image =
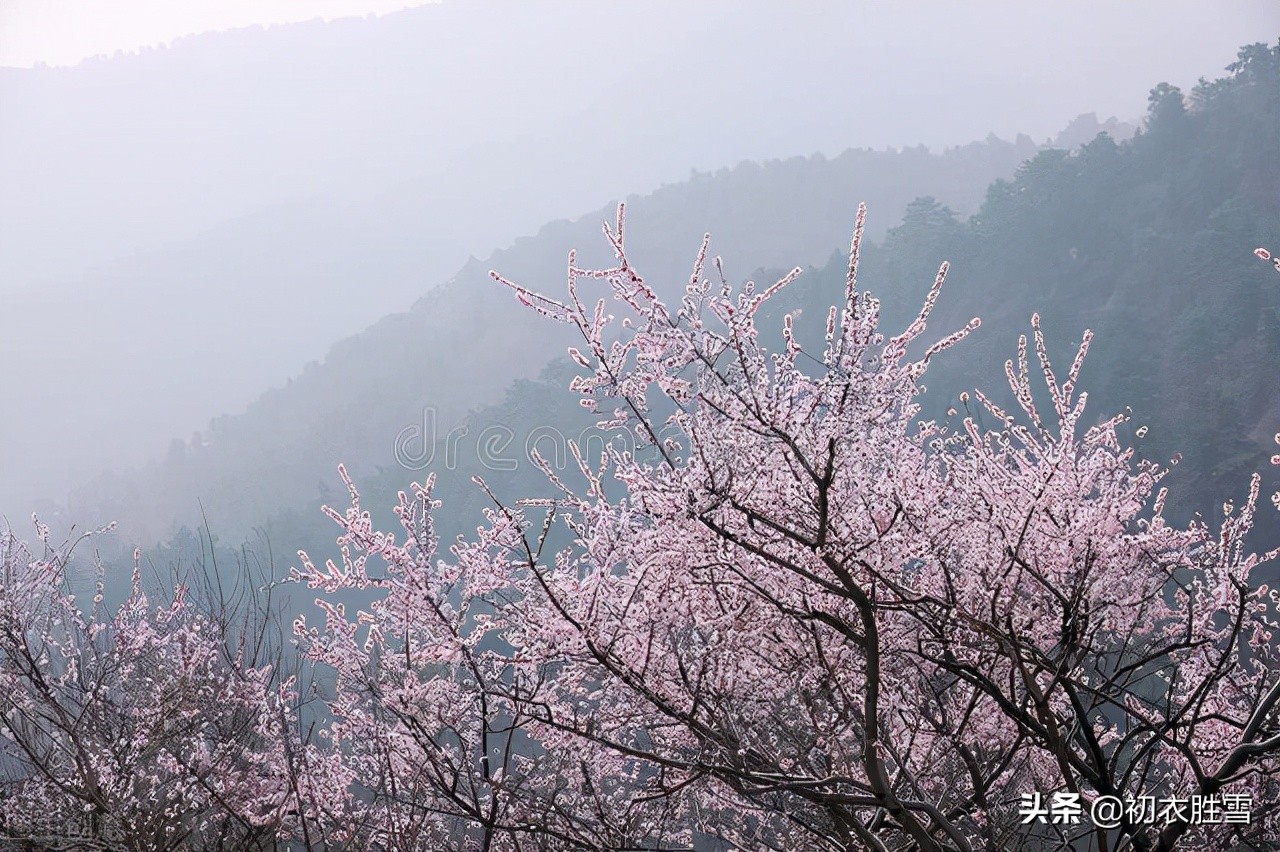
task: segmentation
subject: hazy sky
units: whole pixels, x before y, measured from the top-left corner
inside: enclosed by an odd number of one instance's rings
[[[0,66],[30,67],[38,63],[54,66],[73,65],[85,58],[168,43],[185,35],[247,26],[387,13],[424,4],[432,0],[247,0],[0,0]]]
[[[169,43],[180,36],[249,26],[352,16],[379,15],[440,0],[0,0],[0,66],[73,65],[85,58]],[[905,21],[917,20],[927,29],[930,19],[955,31],[957,46],[975,33],[966,30],[1013,34],[1023,29],[1019,20],[1043,19],[1043,47],[1051,54],[1079,42],[1090,20],[1101,44],[1127,42],[1136,47],[1172,38],[1165,50],[1191,48],[1214,43],[1220,35],[1280,24],[1280,3],[1275,0],[1218,0],[1214,2],[1175,0],[1124,2],[1090,0],[1034,4],[1005,0],[962,3],[912,1],[881,4],[872,17],[881,17],[884,12]],[[816,12],[843,17],[834,3],[810,2],[785,4],[800,17]]]

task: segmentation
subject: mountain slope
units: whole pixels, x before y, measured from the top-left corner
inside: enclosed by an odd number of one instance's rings
[[[1280,427],[1280,392],[1271,377],[1280,358],[1280,279],[1252,253],[1257,245],[1280,246],[1280,47],[1247,47],[1227,79],[1199,85],[1189,96],[1157,86],[1144,133],[1125,143],[1102,134],[1078,151],[1048,150],[1025,163],[1011,180],[995,182],[979,210],[965,221],[931,197],[909,203],[902,223],[864,251],[859,280],[883,300],[883,328],[894,333],[911,321],[941,260],[952,260],[951,272],[925,338],[931,341],[981,315],[982,328],[931,363],[923,415],[959,424],[966,415],[990,423],[972,394],[977,387],[1012,409],[1003,369],[1038,312],[1058,374],[1063,375],[1086,327],[1095,334],[1078,386],[1089,394],[1085,423],[1098,422],[1130,407],[1133,419],[1122,430],[1140,455],[1163,465],[1180,458],[1169,477],[1169,516],[1182,523],[1197,512],[1212,520],[1225,500],[1242,501],[1252,472],[1262,473],[1264,495],[1280,489],[1280,478],[1267,463]],[[452,451],[447,425],[435,429],[436,451],[429,460],[445,504],[437,518],[444,539],[473,527],[486,499],[468,480],[478,473],[505,499],[547,492],[546,481],[528,460],[531,446],[572,478],[572,465],[563,452],[565,440],[591,438],[590,417],[580,412],[566,386],[577,367],[561,358],[536,379],[514,383],[502,402],[473,412]],[[761,327],[780,330],[782,313],[799,308],[796,335],[812,349],[820,349],[827,306],[841,298],[845,273],[844,254],[837,250],[827,264],[810,270],[765,309]],[[318,510],[321,501],[341,506],[340,490],[275,515],[266,530],[283,548],[331,537],[333,526]],[[387,525],[393,492],[423,473],[389,463],[357,476],[366,504]],[[1280,533],[1280,517],[1264,505],[1255,533],[1268,547]],[[782,267],[751,275],[765,281],[782,273]],[[492,446],[480,439],[487,431],[501,440]],[[1275,566],[1260,580],[1275,580]],[[554,278],[545,291],[558,293]]]
[[[173,444],[166,458],[142,469],[88,482],[73,495],[69,515],[83,519],[117,519],[141,542],[157,541],[180,525],[197,525],[201,502],[214,526],[227,537],[239,537],[282,507],[302,503],[317,493],[317,479],[333,484],[333,469],[343,459],[357,472],[390,462],[397,433],[422,421],[428,409],[445,431],[474,407],[498,401],[511,380],[536,377],[546,362],[563,353],[569,339],[519,307],[487,274],[490,267],[530,284],[563,280],[566,250],[578,246],[583,262],[610,262],[598,227],[614,210],[608,208],[573,222],[559,221],[481,262],[473,260],[447,283],[432,290],[407,312],[386,317],[361,334],[334,345],[322,364],[313,364],[284,386],[263,394],[243,415],[218,417],[203,434]],[[896,220],[911,198],[929,191],[964,211],[974,209],[990,181],[1011,172],[1037,148],[1026,136],[1012,143],[992,138],[935,155],[922,148],[879,151],[851,150],[831,160],[819,156],[741,165],[712,174],[695,174],[690,180],[629,201],[629,246],[652,281],[681,286],[703,232],[710,230],[732,273],[740,276],[759,266],[820,263],[846,238],[854,207],[863,198],[874,207],[879,232]],[[330,275],[320,282],[350,288],[353,300],[359,300],[360,271],[346,270],[343,282]],[[306,328],[306,291],[295,295],[301,327]]]

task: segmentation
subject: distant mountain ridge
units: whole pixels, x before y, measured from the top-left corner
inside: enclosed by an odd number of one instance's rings
[[[499,400],[512,380],[535,378],[547,363],[564,352],[570,338],[522,309],[486,275],[491,267],[531,285],[562,280],[567,248],[576,247],[583,262],[611,262],[598,231],[603,218],[612,218],[612,206],[574,221],[556,221],[481,262],[473,259],[446,283],[429,291],[407,312],[386,317],[361,334],[335,344],[322,363],[314,363],[284,386],[267,392],[241,415],[220,417],[191,440],[175,440],[167,456],[133,473],[119,473],[89,481],[71,497],[68,515],[80,519],[116,519],[138,542],[160,541],[181,526],[199,526],[201,503],[214,529],[234,540],[283,507],[311,501],[319,484],[336,487],[333,470],[339,460],[358,473],[391,463],[395,436],[431,412],[443,431],[464,420],[468,412]],[[975,210],[991,181],[1009,175],[1040,148],[1025,135],[1010,143],[993,137],[935,155],[920,147],[881,151],[851,150],[829,160],[821,155],[759,164],[749,162],[629,199],[628,243],[635,262],[653,282],[681,285],[703,232],[712,232],[714,252],[724,257],[731,275],[742,278],[756,268],[822,264],[847,238],[854,206],[862,199],[870,203],[872,237],[896,223],[912,198],[930,193],[964,212]],[[1085,115],[1074,126],[1092,129],[1107,126]]]
[[[210,415],[243,411],[264,389],[282,384],[338,341],[402,310],[465,264],[557,220],[739,162],[923,142],[935,153],[994,131],[1007,140],[1023,129],[1041,144],[1071,115],[1104,105],[1110,114],[1136,115],[1142,102],[1144,67],[1187,79],[1226,60],[1234,43],[1206,37],[1184,50],[1149,33],[1143,19],[1122,13],[1140,37],[1132,45],[1097,26],[1097,61],[1069,73],[1036,43],[1046,19],[1062,34],[1084,26],[1072,12],[1011,10],[1000,32],[979,26],[961,9],[842,4],[820,14],[777,3],[512,4],[499,0],[448,0],[383,16],[243,29],[180,39],[168,47],[69,67],[0,69],[0,311],[8,321],[0,343],[7,393],[33,415],[0,419],[0,513],[23,518],[41,497],[60,501],[106,465],[127,470],[163,456],[172,439],[204,430]],[[981,199],[907,178],[909,191],[934,194],[963,213]],[[975,185],[1011,168],[975,162]],[[877,220],[892,225],[901,207],[877,202]],[[1063,145],[1085,142],[1096,120]],[[864,194],[853,183],[848,205]]]
[[[1280,43],[1243,48],[1226,78],[1201,82],[1186,94],[1165,83],[1153,88],[1142,134],[1122,144],[1103,132],[1075,151],[1045,149],[990,187],[980,208],[965,219],[933,197],[916,198],[884,239],[863,245],[859,284],[882,300],[882,330],[896,333],[913,319],[941,260],[951,260],[951,271],[920,348],[980,315],[983,326],[931,364],[920,415],[960,428],[962,418],[973,417],[980,429],[996,426],[972,391],[981,389],[1009,411],[1017,410],[1002,369],[1037,313],[1059,378],[1063,375],[1087,327],[1095,335],[1076,389],[1088,395],[1084,428],[1127,411],[1132,418],[1118,428],[1122,446],[1168,470],[1166,517],[1181,525],[1198,513],[1212,529],[1223,506],[1244,500],[1252,474],[1260,474],[1262,499],[1251,534],[1260,550],[1272,547],[1280,534],[1280,514],[1265,502],[1280,490],[1280,466],[1269,464],[1280,430],[1280,394],[1272,377],[1280,356],[1280,284],[1273,268],[1254,255],[1255,246],[1278,246],[1280,225]],[[444,504],[435,517],[444,541],[473,529],[488,499],[469,480],[479,473],[503,500],[554,494],[543,474],[527,461],[533,446],[572,482],[574,474],[563,450],[565,439],[581,438],[592,418],[582,413],[567,385],[579,368],[560,357],[536,379],[513,382],[500,402],[478,409],[461,423],[470,429],[452,452],[446,428],[435,429],[436,453],[429,460]],[[847,260],[838,250],[824,266],[811,268],[756,316],[767,346],[780,349],[783,314],[799,309],[795,337],[811,351],[821,348],[827,307],[843,293]],[[342,505],[342,492],[332,491],[306,505],[282,509],[264,527],[268,542],[309,547],[335,533],[318,504]],[[366,507],[388,528],[394,492],[423,472],[392,464],[357,476]],[[1033,393],[1050,430],[1056,427],[1046,394],[1032,379]],[[1250,580],[1271,583],[1280,578],[1280,566],[1268,565]],[[759,282],[785,274],[782,267],[751,274]],[[504,442],[489,448],[479,439],[487,429]],[[159,564],[188,548],[168,547]]]

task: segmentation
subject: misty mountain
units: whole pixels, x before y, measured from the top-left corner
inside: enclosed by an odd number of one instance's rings
[[[1167,86],[1154,88],[1144,130],[1129,142],[1101,133],[1081,148],[1041,150],[1007,179],[995,181],[976,212],[965,219],[932,196],[911,201],[900,224],[864,249],[860,282],[883,300],[884,328],[897,331],[911,321],[941,260],[952,260],[951,273],[925,337],[934,340],[979,314],[983,327],[931,364],[923,415],[957,424],[966,415],[989,421],[971,393],[976,388],[1011,406],[1002,367],[1039,311],[1057,373],[1064,374],[1086,327],[1096,334],[1079,383],[1089,395],[1086,424],[1131,409],[1131,421],[1122,429],[1140,456],[1170,466],[1170,517],[1212,516],[1224,500],[1242,500],[1252,471],[1263,474],[1264,495],[1280,485],[1267,463],[1280,422],[1280,395],[1265,381],[1280,356],[1280,292],[1273,269],[1253,256],[1253,247],[1274,244],[1280,229],[1280,102],[1280,47],[1246,47],[1229,76],[1184,94]],[[355,471],[366,505],[390,529],[395,492],[430,469],[440,478],[437,493],[446,502],[436,518],[444,540],[473,526],[487,499],[469,480],[481,474],[504,499],[547,493],[548,485],[528,457],[534,446],[560,470],[571,471],[563,441],[594,436],[567,385],[577,367],[559,357],[508,386],[503,399],[457,418],[414,422],[407,459],[385,449]],[[841,297],[845,272],[842,238],[833,237],[827,262],[816,264],[762,313],[762,327],[780,329],[782,313],[800,308],[797,336],[811,347],[820,348],[825,307]],[[321,503],[342,507],[346,495],[328,479],[306,499],[282,504],[258,523],[278,554],[303,545],[314,552],[337,531],[318,509]],[[598,249],[602,240],[576,240],[575,227],[563,224],[493,260],[504,273],[523,262],[517,251],[546,241],[546,261],[555,267],[554,243]],[[751,254],[750,240],[712,241],[735,279],[771,280],[787,267],[745,272],[733,260]],[[662,266],[662,252],[645,249],[641,203],[630,218],[638,270]],[[506,313],[501,291],[492,309],[537,333],[552,335],[560,329],[523,308]],[[160,562],[194,550],[190,531],[156,552]],[[682,282],[678,263],[649,280],[669,291]],[[1260,514],[1260,530],[1271,536],[1280,525],[1269,511]],[[557,294],[558,278],[547,273],[545,292]],[[179,460],[171,458],[166,468],[178,480]],[[692,192],[696,183],[666,193]],[[419,438],[435,437],[431,451]]]
[[[770,3],[643,3],[516,5],[489,0],[448,0],[380,18],[311,22],[180,38],[168,47],[57,68],[0,68],[0,310],[7,321],[0,345],[7,395],[22,414],[0,421],[0,512],[22,518],[40,496],[59,499],[109,465],[124,469],[161,456],[173,438],[204,429],[210,415],[243,411],[265,388],[281,385],[338,341],[409,305],[463,265],[555,221],[738,162],[922,143],[935,152],[993,133],[1009,140],[1024,131],[1041,143],[1068,117],[1089,110],[1126,117],[1138,114],[1147,75],[1184,81],[1220,65],[1258,20],[1212,14],[1189,4],[1154,27],[1146,10],[1123,6],[1008,8],[994,27],[960,6],[901,7],[858,2],[811,10]],[[963,213],[973,211],[981,196],[922,183],[907,192],[931,192]],[[868,192],[882,226],[895,222],[901,208]],[[1008,162],[974,172],[974,185],[1011,172]]]
[[[1196,511],[1211,519],[1225,500],[1243,501],[1252,471],[1264,475],[1264,495],[1279,481],[1269,463],[1280,427],[1280,394],[1270,378],[1280,360],[1280,276],[1252,253],[1259,246],[1275,246],[1280,235],[1280,44],[1245,47],[1225,78],[1202,81],[1187,93],[1163,83],[1152,90],[1142,133],[1124,144],[1102,135],[1075,151],[1046,150],[1025,163],[1011,180],[995,181],[979,211],[964,219],[933,198],[912,202],[900,224],[866,253],[864,281],[883,298],[891,329],[908,323],[941,260],[951,261],[951,273],[930,324],[930,336],[946,334],[976,315],[984,320],[980,330],[929,368],[930,415],[945,418],[948,408],[983,416],[971,398],[967,407],[957,395],[978,387],[1011,407],[1002,365],[1016,354],[1017,337],[1030,332],[1030,316],[1039,312],[1056,372],[1064,375],[1086,328],[1095,334],[1078,385],[1088,393],[1087,424],[1130,410],[1133,417],[1125,429],[1139,455],[1169,466],[1170,516],[1184,521]],[[837,262],[804,283],[795,295],[811,308],[827,304],[844,273]],[[1268,509],[1259,522],[1280,528]],[[810,316],[809,337],[821,333]]]
[[[161,540],[179,525],[198,526],[201,501],[214,528],[227,537],[239,537],[281,508],[311,500],[321,480],[333,485],[338,460],[360,473],[391,462],[396,435],[432,416],[442,432],[460,423],[470,410],[499,401],[512,380],[536,378],[545,364],[564,352],[570,338],[524,310],[487,275],[491,268],[529,284],[554,288],[564,277],[567,250],[577,246],[582,261],[611,262],[599,226],[616,211],[612,205],[574,221],[560,220],[480,262],[473,258],[452,279],[428,292],[409,311],[384,317],[360,334],[334,345],[325,357],[253,402],[242,414],[220,416],[193,437],[174,439],[166,456],[139,469],[93,479],[75,490],[70,516],[119,520],[141,542]],[[654,282],[684,282],[703,232],[712,231],[716,250],[740,276],[758,267],[821,263],[847,238],[855,206],[863,198],[876,210],[871,234],[883,234],[917,194],[936,193],[960,210],[974,210],[991,180],[1010,174],[1038,148],[1025,136],[1013,142],[990,138],[935,155],[922,147],[881,151],[851,150],[830,160],[818,155],[694,174],[689,180],[628,201],[628,240],[633,258]],[[290,295],[299,307],[295,333],[310,332],[316,325],[306,309],[310,287],[346,289],[356,301],[369,271],[324,262],[325,248],[319,247],[319,259],[306,252],[259,253],[260,265],[223,271],[249,290],[282,278],[298,282]],[[216,249],[209,244],[180,259],[181,267],[215,282],[222,277]],[[225,322],[260,323],[252,298],[226,306]],[[219,325],[203,315],[174,331],[189,343]],[[186,366],[179,355],[155,366],[179,381]],[[153,304],[163,300],[163,277],[155,274],[153,289],[138,299]],[[307,275],[279,268],[280,258],[306,258]],[[106,377],[86,382],[86,393],[115,393]],[[231,360],[226,380],[238,379],[246,365]],[[225,302],[225,292],[210,297],[207,312]],[[251,240],[251,224],[236,239]]]

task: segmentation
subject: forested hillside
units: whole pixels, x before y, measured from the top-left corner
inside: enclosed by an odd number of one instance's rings
[[[1011,179],[994,182],[979,210],[966,219],[930,196],[909,204],[902,222],[865,250],[860,280],[882,300],[888,330],[909,323],[942,261],[950,261],[950,272],[926,339],[938,338],[980,315],[983,327],[931,366],[925,414],[957,424],[967,413],[983,419],[974,388],[1009,403],[1003,368],[1038,311],[1053,355],[1067,359],[1089,328],[1095,335],[1079,384],[1089,395],[1087,420],[1095,423],[1129,407],[1128,432],[1140,454],[1162,464],[1178,459],[1170,480],[1172,514],[1186,519],[1196,510],[1211,518],[1225,500],[1240,501],[1255,469],[1274,482],[1267,465],[1280,424],[1280,393],[1269,377],[1280,357],[1280,280],[1252,249],[1280,243],[1280,47],[1247,47],[1224,79],[1202,83],[1189,93],[1156,86],[1143,132],[1129,142],[1101,134],[1079,150],[1045,150],[1022,165]],[[506,495],[538,493],[548,486],[527,458],[532,445],[551,459],[558,440],[581,437],[591,423],[566,387],[576,368],[563,358],[536,380],[518,380],[503,403],[473,412],[455,457],[446,457],[446,427],[439,429],[434,465],[447,503],[441,517],[461,530],[472,524],[485,500],[468,480],[478,472]],[[764,327],[781,328],[781,313],[799,307],[798,337],[820,350],[826,306],[839,298],[846,263],[837,249],[827,265],[811,269],[772,306]],[[309,511],[293,511],[273,528],[282,539],[302,541],[326,533],[316,500]],[[389,495],[417,474],[390,462],[364,480],[367,495]],[[509,441],[486,457],[475,439],[487,429]],[[786,271],[780,267],[751,276],[762,284]],[[713,252],[735,258],[712,233]],[[666,284],[681,279],[649,275],[649,280]],[[643,241],[642,225],[634,224],[635,241]],[[849,215],[833,214],[847,231]],[[1261,528],[1276,528],[1266,513]]]
[[[243,413],[221,416],[198,435],[176,437],[166,457],[145,468],[85,481],[71,502],[70,518],[120,520],[131,541],[155,542],[181,526],[199,526],[202,502],[211,524],[229,538],[239,538],[284,508],[310,504],[321,495],[318,479],[336,488],[335,465],[342,459],[360,475],[390,463],[396,434],[434,412],[441,434],[462,423],[469,411],[498,402],[512,380],[536,378],[544,365],[564,351],[567,340],[530,317],[487,277],[492,267],[530,282],[563,279],[566,252],[576,245],[585,259],[609,260],[599,233],[600,222],[614,213],[611,206],[573,221],[558,221],[482,261],[472,260],[447,283],[433,287],[409,312],[388,316],[361,334],[334,345],[322,363],[313,363],[286,385],[267,392]],[[843,241],[857,200],[872,203],[879,219],[872,234],[884,234],[915,196],[930,192],[963,212],[975,211],[992,179],[1010,175],[1038,146],[1024,135],[1011,143],[993,137],[935,155],[923,147],[874,151],[856,148],[831,159],[818,155],[694,174],[688,180],[630,200],[634,255],[655,282],[683,282],[702,233],[711,229],[735,276],[746,276],[754,267],[821,263]],[[241,273],[269,280],[306,280],[311,287],[345,287],[360,300],[360,273],[327,269],[320,278],[274,267]],[[1104,126],[1086,114],[1063,131],[1068,142]],[[217,277],[239,273],[223,269],[216,255],[194,263]],[[306,324],[309,315],[305,292],[296,295],[298,322]],[[157,276],[156,288],[169,285]]]
[[[950,275],[930,328],[939,335],[981,315],[982,329],[934,365],[925,406],[930,417],[981,415],[970,395],[977,386],[1000,397],[1004,366],[1034,312],[1041,314],[1051,350],[1065,357],[1088,327],[1096,336],[1081,379],[1093,420],[1130,407],[1135,446],[1150,459],[1181,459],[1172,484],[1174,512],[1209,511],[1247,486],[1247,474],[1266,465],[1280,420],[1280,398],[1265,380],[1280,354],[1280,293],[1273,271],[1251,253],[1280,236],[1280,54],[1275,47],[1247,47],[1225,77],[1185,92],[1156,86],[1143,131],[1127,142],[1102,134],[1078,150],[1046,149],[988,188],[984,202],[967,218],[932,191],[907,204],[901,223],[865,250],[862,282],[883,300],[889,328],[905,326],[942,260],[951,261]],[[590,425],[565,388],[574,371],[563,359],[549,365],[571,340],[562,330],[531,319],[486,275],[489,266],[529,284],[560,280],[566,251],[576,246],[585,262],[609,260],[595,216],[556,225],[481,264],[478,260],[412,310],[335,347],[328,359],[235,418],[222,418],[196,446],[178,442],[162,465],[110,484],[91,515],[119,517],[156,538],[168,533],[147,521],[165,517],[197,529],[196,499],[204,505],[212,531],[229,543],[260,527],[280,554],[325,538],[332,532],[317,507],[342,499],[331,473],[339,459],[349,463],[375,512],[428,466],[442,478],[442,529],[450,535],[471,525],[483,500],[469,481],[478,472],[505,494],[527,494],[546,486],[527,456],[532,443],[552,457]],[[798,324],[800,340],[821,343],[820,321],[844,279],[840,252],[857,198],[872,198],[871,223],[882,228],[896,215],[889,179],[912,174],[897,190],[958,180],[966,165],[995,161],[1017,149],[990,141],[937,158],[918,151],[795,160],[700,177],[630,203],[629,242],[637,265],[660,289],[683,283],[701,229],[710,224],[713,252],[726,258],[730,278],[747,278],[742,258],[754,260],[760,281],[795,261],[812,266],[782,303],[805,311]],[[499,375],[513,381],[504,401],[486,404],[483,393],[451,400],[434,391],[441,375],[488,389]],[[876,172],[875,163],[896,163],[894,170]]]
[[[1272,380],[1280,349],[1280,280],[1252,251],[1280,240],[1280,48],[1257,45],[1244,49],[1227,78],[1198,84],[1189,94],[1161,84],[1152,91],[1144,132],[1124,145],[1102,136],[1074,154],[1046,150],[1023,166],[1013,180],[995,182],[979,212],[964,222],[941,206],[924,200],[912,204],[904,221],[868,258],[869,280],[899,319],[906,315],[936,263],[949,258],[953,272],[938,311],[942,330],[980,314],[984,327],[955,357],[942,360],[930,386],[949,395],[946,405],[960,407],[957,392],[976,385],[999,389],[1003,364],[1034,311],[1042,316],[1051,347],[1066,356],[1089,327],[1096,336],[1081,378],[1094,420],[1131,406],[1136,448],[1150,458],[1165,462],[1180,453],[1173,505],[1206,513],[1247,486],[1248,473],[1266,466],[1280,423],[1280,394]]]

